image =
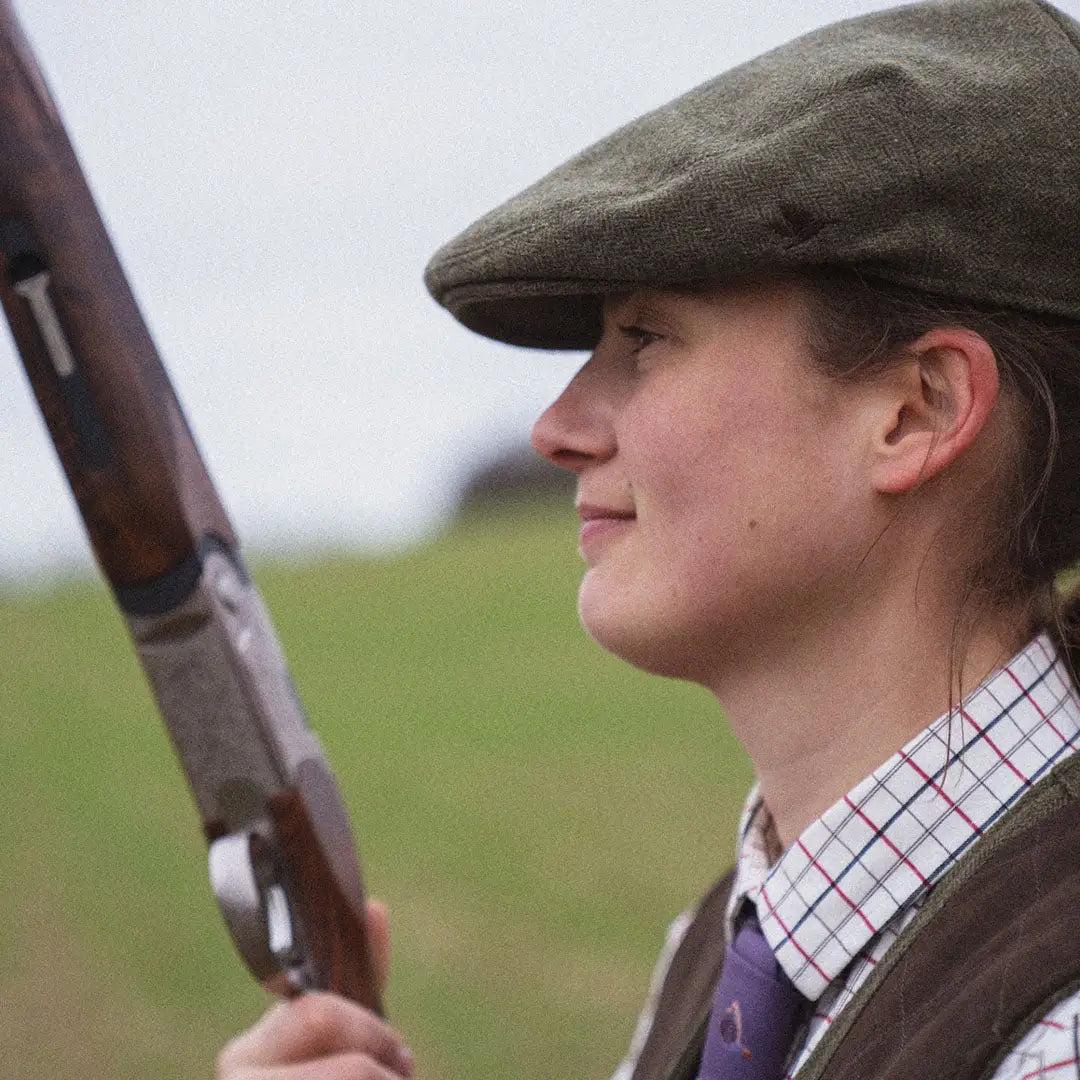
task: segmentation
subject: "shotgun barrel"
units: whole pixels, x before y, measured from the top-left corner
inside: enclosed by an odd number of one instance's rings
[[[95,557],[120,607],[190,786],[208,842],[211,883],[237,947],[254,975],[272,991],[289,996],[307,989],[330,989],[382,1012],[366,931],[364,894],[355,845],[342,798],[317,740],[308,727],[265,607],[242,562],[236,538],[102,222],[54,102],[8,0],[0,2],[0,300],[25,369],[80,511]]]

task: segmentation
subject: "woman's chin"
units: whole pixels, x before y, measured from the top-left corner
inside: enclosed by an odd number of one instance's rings
[[[634,612],[611,601],[609,597],[599,597],[583,584],[579,597],[579,618],[585,630],[594,641],[609,652],[635,667],[654,674],[675,677],[684,677],[671,648],[672,636],[659,627],[645,612]]]
[[[620,592],[605,581],[603,571],[595,567],[587,570],[579,587],[577,611],[583,628],[597,643],[612,651],[617,651],[613,645],[625,633],[628,620],[625,612],[619,612]]]

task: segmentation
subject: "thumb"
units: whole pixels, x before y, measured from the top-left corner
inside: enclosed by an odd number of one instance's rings
[[[371,900],[366,903],[366,923],[368,936],[378,989],[381,993],[385,990],[389,975],[391,947],[388,908],[382,901]]]

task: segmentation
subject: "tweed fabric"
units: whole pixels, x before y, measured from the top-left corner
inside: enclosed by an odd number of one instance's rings
[[[742,65],[616,131],[475,223],[433,256],[426,273],[427,288],[462,323],[481,334],[515,344],[551,348],[589,348],[598,336],[600,295],[640,286],[699,284],[820,267],[854,269],[874,278],[962,299],[1080,318],[1080,285],[1075,254],[1080,248],[1080,25],[1047,4],[1031,0],[934,0],[833,24]]]

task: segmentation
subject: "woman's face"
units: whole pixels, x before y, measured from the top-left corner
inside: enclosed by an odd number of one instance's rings
[[[832,607],[850,593],[852,577],[881,525],[866,471],[869,416],[859,386],[841,386],[812,369],[803,341],[803,296],[795,286],[743,286],[702,293],[650,290],[614,297],[605,304],[603,336],[591,358],[534,427],[533,442],[544,457],[577,473],[581,552],[588,568],[580,588],[579,613],[590,635],[612,651],[646,670],[701,681],[717,689],[725,668],[819,626],[824,633]]]

